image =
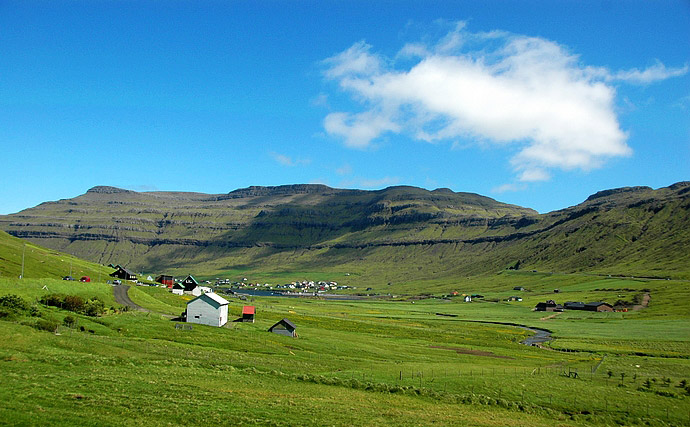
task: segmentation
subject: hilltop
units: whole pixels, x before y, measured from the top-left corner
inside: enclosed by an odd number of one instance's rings
[[[0,228],[13,235],[102,264],[116,262],[141,271],[193,272],[208,276],[266,273],[288,278],[303,272],[328,272],[351,281],[379,286],[458,280],[463,277],[511,269],[659,276],[690,277],[690,182],[681,182],[665,188],[633,187],[601,191],[576,206],[544,214],[476,194],[398,186],[375,191],[336,189],[321,185],[294,185],[271,187],[251,187],[222,194],[175,192],[141,192],[98,186],[75,198],[44,203],[12,215],[0,216]]]

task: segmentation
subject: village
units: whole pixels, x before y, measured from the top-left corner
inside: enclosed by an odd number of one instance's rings
[[[179,280],[169,275],[159,275],[154,279],[150,276],[146,279],[169,289],[174,295],[187,295],[195,297],[187,302],[186,309],[178,319],[188,324],[198,324],[216,327],[223,327],[230,321],[228,307],[229,301],[217,294],[211,286],[202,286],[192,275],[188,275],[184,280]],[[121,284],[121,280],[129,281],[139,285],[147,285],[138,279],[136,274],[126,268],[119,265],[109,265],[116,270],[109,275],[114,278],[113,285]],[[285,317],[270,327],[268,332],[297,338],[296,325]],[[337,282],[316,282],[303,281],[285,285],[289,289],[316,289],[320,291],[337,288]],[[255,306],[245,305],[242,309],[241,316],[231,322],[245,322],[254,323],[256,312]],[[245,285],[241,288],[261,286],[249,284],[243,281],[234,285]],[[218,278],[214,286],[218,286],[230,283]],[[235,291],[225,288],[225,293],[235,295]],[[79,281],[88,282],[91,278],[84,276]],[[246,300],[246,295],[237,295],[241,300]],[[210,281],[202,282],[208,285]],[[177,330],[182,326],[176,325]],[[343,289],[348,287],[339,287]]]

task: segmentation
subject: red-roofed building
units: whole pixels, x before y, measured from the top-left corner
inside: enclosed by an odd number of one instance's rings
[[[253,306],[243,306],[242,313],[242,321],[245,322],[249,322],[254,323],[255,311],[255,307]]]

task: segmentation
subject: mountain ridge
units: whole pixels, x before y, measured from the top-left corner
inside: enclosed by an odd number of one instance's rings
[[[626,271],[649,274],[688,275],[689,237],[690,182],[685,181],[655,190],[648,187],[626,187],[597,192],[578,205],[544,214],[472,193],[457,193],[447,189],[428,190],[402,185],[374,191],[338,189],[319,184],[302,184],[268,187],[253,186],[221,194],[174,192],[139,192],[100,185],[75,198],[43,203],[15,214],[0,216],[0,228],[17,237],[101,263],[115,262],[150,271],[191,269],[214,275],[239,269],[262,270],[322,270],[359,271],[371,280],[428,280],[475,274],[518,266],[561,271]]]

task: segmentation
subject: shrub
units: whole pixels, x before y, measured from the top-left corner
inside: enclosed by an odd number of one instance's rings
[[[85,303],[83,298],[79,296],[69,295],[64,297],[64,304],[63,308],[70,311],[76,312],[80,312],[84,310]]]
[[[94,317],[99,316],[105,311],[105,304],[101,300],[97,298],[93,298],[84,304],[84,311],[83,311],[85,315]]]
[[[38,319],[35,326],[37,330],[42,330],[46,331],[55,332],[59,326],[57,322],[52,320],[42,319]]]
[[[19,312],[29,310],[29,305],[24,299],[17,295],[11,294],[9,295],[5,295],[0,298],[0,307]]]
[[[63,320],[63,324],[68,327],[71,328],[75,326],[76,324],[76,320],[73,316],[69,315],[67,315]]]
[[[29,304],[22,298],[16,295],[11,294],[0,297],[0,318],[12,318],[29,309]]]
[[[42,296],[40,300],[39,300],[41,304],[48,306],[58,307],[62,308],[64,305],[64,301],[65,295],[61,294],[49,294]]]

